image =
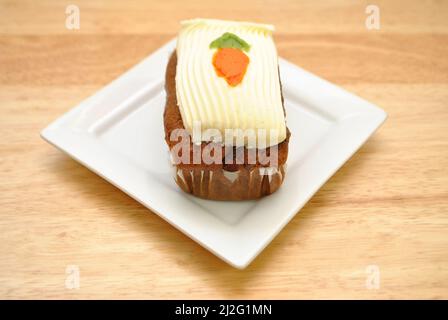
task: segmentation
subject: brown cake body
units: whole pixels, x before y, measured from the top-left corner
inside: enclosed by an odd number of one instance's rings
[[[202,198],[216,200],[243,200],[256,199],[274,193],[281,185],[285,176],[286,162],[288,154],[289,130],[286,139],[277,145],[278,159],[276,165],[266,164],[257,158],[255,164],[248,164],[248,150],[244,147],[239,148],[233,147],[232,153],[234,162],[228,164],[224,159],[229,153],[228,148],[222,147],[223,160],[219,163],[206,164],[203,160],[199,163],[179,163],[175,165],[175,181],[182,190]],[[177,59],[175,51],[171,56],[167,67],[165,87],[167,96],[164,117],[165,139],[171,151],[177,142],[170,139],[172,132],[177,129],[185,129],[177,101],[175,80]],[[200,151],[204,148],[212,142],[201,142]],[[193,143],[190,142],[190,151],[194,152]],[[271,147],[264,150],[269,156]],[[236,164],[238,156],[243,163]]]

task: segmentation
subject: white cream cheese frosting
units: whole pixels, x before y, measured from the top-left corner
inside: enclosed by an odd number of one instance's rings
[[[247,132],[255,132],[255,135],[265,135],[266,139],[257,139],[256,147],[261,148],[278,144],[286,139],[286,127],[281,95],[280,81],[278,70],[278,56],[272,36],[274,26],[247,22],[241,22],[205,19],[195,19],[180,22],[182,27],[178,37],[177,44],[176,92],[178,104],[184,125],[187,130],[193,137],[194,142],[207,141],[211,140],[210,134],[200,134],[199,138],[194,134],[200,125],[200,133],[204,133],[208,129],[220,134],[225,143],[240,146],[255,147],[250,139],[236,139]],[[223,77],[218,76],[212,63],[214,55],[217,49],[210,49],[210,43],[227,32],[232,33],[242,39],[250,45],[249,51],[244,52],[250,59],[244,76],[241,82],[235,86],[229,85]],[[229,136],[229,128],[234,134],[234,138],[230,141],[224,137]]]

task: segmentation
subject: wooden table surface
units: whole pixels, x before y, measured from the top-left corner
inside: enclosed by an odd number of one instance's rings
[[[80,8],[80,30],[68,30],[65,25],[67,1],[11,1],[0,0],[0,298],[387,298],[448,298],[448,1],[374,1],[380,10],[380,30],[368,30],[365,25],[367,1],[170,1],[74,1]],[[247,269],[237,270],[223,262],[119,190],[42,140],[38,135],[41,129],[175,36],[179,19],[209,17],[270,22],[277,26],[275,37],[280,55],[310,71],[384,108],[390,116],[385,124],[323,187]],[[79,288],[73,288],[74,280],[79,269]]]

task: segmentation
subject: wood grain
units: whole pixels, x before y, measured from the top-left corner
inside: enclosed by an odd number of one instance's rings
[[[381,11],[381,30],[369,31],[364,26],[366,1],[209,1],[76,1],[81,11],[81,30],[70,31],[65,28],[65,1],[10,1],[0,0],[0,298],[365,298],[448,298],[448,59],[448,1],[375,1]],[[276,41],[280,55],[310,71],[383,107],[390,114],[387,122],[322,188],[257,259],[244,271],[233,269],[116,188],[41,140],[39,133],[42,128],[175,36],[179,20],[198,16],[272,22],[277,26]],[[66,265],[80,266],[80,289],[66,289]],[[367,265],[377,265],[380,271],[380,289],[367,289]]]

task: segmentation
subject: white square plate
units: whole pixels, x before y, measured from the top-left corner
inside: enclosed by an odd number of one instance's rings
[[[41,134],[43,138],[134,198],[193,239],[236,268],[244,268],[259,254],[315,193],[369,137],[382,123],[386,117],[385,112],[374,105],[282,59],[279,61],[288,126],[292,134],[290,142],[287,174],[283,186],[274,194],[257,201],[231,202],[221,202],[199,199],[184,193],[175,184],[165,141],[162,115],[165,103],[164,80],[165,69],[169,56],[175,48],[175,40],[173,40],[44,129]]]

